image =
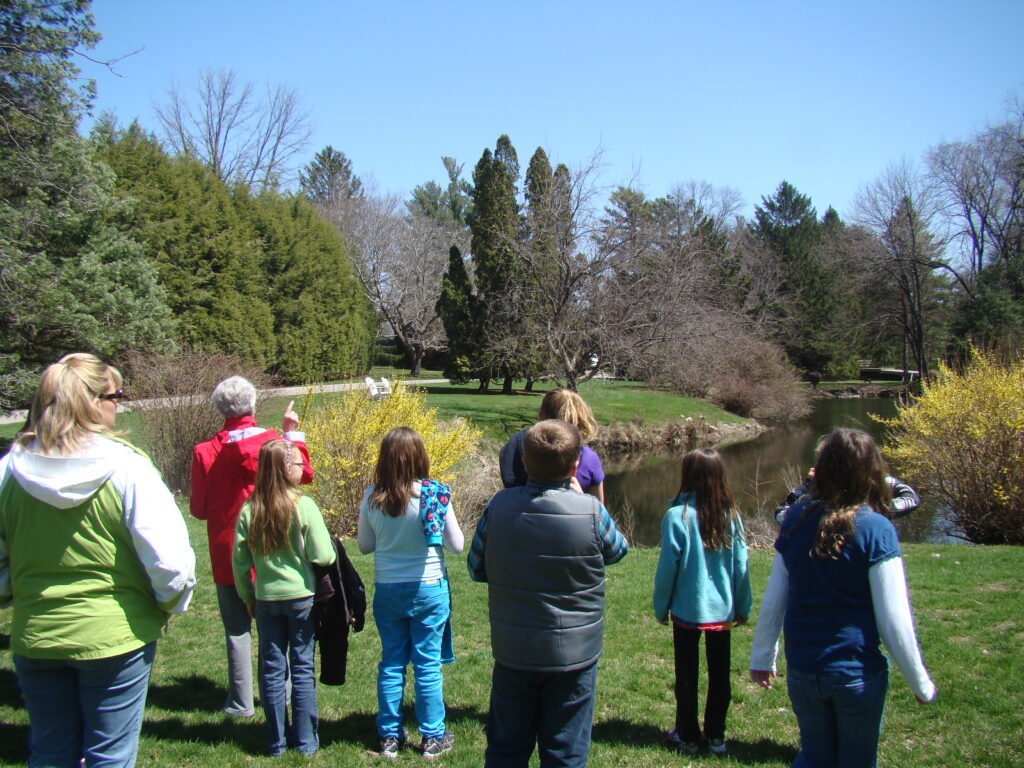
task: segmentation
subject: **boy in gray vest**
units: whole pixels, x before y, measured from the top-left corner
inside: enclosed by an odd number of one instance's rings
[[[580,436],[575,426],[560,420],[544,420],[534,425],[525,436],[523,460],[529,477],[527,485],[500,491],[491,498],[478,524],[467,563],[472,580],[488,583],[492,652],[495,660],[487,730],[486,768],[525,767],[537,743],[541,766],[585,766],[589,754],[597,672],[603,637],[604,567],[624,558],[629,548],[602,504],[595,497],[573,489],[572,482],[580,456]]]

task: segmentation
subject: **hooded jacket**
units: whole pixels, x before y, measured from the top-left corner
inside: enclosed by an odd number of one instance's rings
[[[12,651],[29,658],[62,659],[103,659],[131,651],[158,639],[169,613],[184,612],[189,603],[195,582],[195,559],[180,510],[149,459],[127,444],[97,434],[81,452],[68,456],[47,456],[17,443],[0,461],[0,606],[13,603]]]
[[[265,442],[282,437],[276,430],[259,428],[251,414],[239,417],[226,419],[222,429],[209,440],[194,447],[191,475],[190,513],[196,518],[207,522],[208,542],[214,580],[216,584],[231,586],[235,584],[232,568],[232,555],[236,522],[243,502],[252,493],[260,449]],[[284,437],[294,443],[302,456],[304,464],[300,483],[309,484],[313,478],[304,432],[287,432]]]

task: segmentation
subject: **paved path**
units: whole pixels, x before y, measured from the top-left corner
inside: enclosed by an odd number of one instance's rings
[[[348,391],[368,388],[366,382],[345,382],[343,383],[286,387],[268,390],[270,397],[296,397],[305,395],[310,388],[316,393]],[[8,413],[0,413],[0,424],[23,423],[27,417],[27,411],[21,410]],[[400,379],[403,383],[421,385],[443,383],[448,383],[448,379]],[[161,400],[141,400],[133,402],[136,407],[142,407],[161,404]],[[124,403],[119,408],[120,412],[131,410],[133,403]],[[168,400],[167,405],[171,404]]]

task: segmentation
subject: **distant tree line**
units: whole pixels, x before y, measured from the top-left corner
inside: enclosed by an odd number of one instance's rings
[[[201,73],[194,88],[172,85],[157,113],[161,136],[102,115],[87,139],[76,132],[93,92],[78,79],[73,58],[98,40],[86,0],[15,0],[0,11],[0,235],[0,379],[4,408],[23,402],[36,370],[70,349],[92,350],[117,362],[130,350],[170,351],[180,347],[243,355],[286,383],[360,375],[371,365],[375,334],[393,335],[414,375],[427,360],[457,382],[479,381],[480,389],[549,380],[571,387],[605,371],[670,386],[747,414],[784,417],[800,410],[795,384],[800,375],[854,378],[862,360],[927,374],[972,344],[1019,351],[1024,317],[1024,104],[1010,103],[1006,120],[964,141],[938,145],[918,163],[897,163],[862,188],[846,221],[831,207],[822,212],[788,180],[761,198],[750,221],[741,217],[738,193],[700,180],[681,183],[659,198],[632,186],[598,187],[599,156],[572,168],[536,148],[524,170],[509,136],[501,135],[469,172],[453,157],[442,158],[446,180],[418,185],[407,197],[379,194],[341,151],[327,145],[301,170],[294,166],[310,135],[310,121],[294,91],[283,86],[261,90],[229,71]],[[297,177],[298,192],[281,191]]]
[[[38,370],[70,350],[93,351],[117,363],[131,351],[169,352],[180,346],[244,355],[285,382],[298,383],[344,377],[367,370],[375,329],[375,318],[357,280],[342,237],[303,196],[281,195],[268,182],[276,172],[261,154],[263,175],[224,179],[189,151],[173,154],[136,124],[120,130],[111,116],[100,117],[89,139],[77,135],[78,122],[92,100],[91,87],[80,83],[73,58],[98,40],[86,1],[15,0],[0,10],[0,173],[0,407],[24,406]],[[257,194],[244,181],[260,182]]]

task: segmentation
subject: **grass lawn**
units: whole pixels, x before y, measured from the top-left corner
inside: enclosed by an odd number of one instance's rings
[[[909,545],[905,549],[917,624],[926,659],[940,692],[936,703],[919,707],[898,672],[892,678],[879,759],[882,766],[1020,766],[1024,760],[1020,713],[1024,703],[1021,644],[1024,639],[1024,548]],[[273,760],[263,754],[263,714],[248,721],[230,720],[220,714],[225,670],[223,641],[201,523],[189,520],[192,540],[200,561],[200,582],[190,612],[176,619],[159,645],[137,765],[145,767],[323,766],[333,768],[381,763],[366,754],[374,744],[375,672],[380,646],[372,622],[351,641],[348,684],[339,688],[319,686],[321,752],[309,760],[293,754]],[[796,727],[782,683],[769,693],[756,688],[745,677],[752,629],[739,628],[733,636],[733,702],[728,721],[729,758],[682,758],[661,747],[661,731],[673,722],[671,633],[652,619],[649,606],[657,549],[636,550],[608,571],[606,642],[600,671],[591,765],[621,768],[700,765],[788,766],[795,754]],[[491,661],[485,587],[468,581],[462,556],[450,557],[457,663],[445,668],[445,699],[457,746],[441,763],[454,766],[479,766],[482,762]],[[0,767],[26,762],[27,717],[19,705],[9,653],[0,655]],[[767,576],[770,552],[752,552],[755,595],[760,596]],[[367,582],[372,581],[372,559],[353,553],[353,560]],[[9,646],[10,612],[0,612],[0,645]],[[423,764],[417,753],[408,750],[395,761],[400,765]],[[410,706],[405,724],[415,728]]]
[[[581,385],[579,391],[590,406],[599,422],[606,425],[617,421],[626,422],[636,419],[655,424],[690,416],[704,416],[712,421],[738,423],[746,420],[715,407],[700,399],[681,396],[675,393],[652,389],[641,383],[606,379],[593,379]],[[442,419],[461,416],[470,420],[489,437],[503,442],[509,435],[535,423],[543,394],[553,386],[546,383],[537,387],[537,392],[529,393],[518,390],[512,395],[500,394],[500,386],[487,393],[478,392],[475,385],[424,385],[429,406],[437,408]],[[523,382],[517,382],[516,387],[523,387]]]
[[[636,419],[656,424],[683,417],[706,417],[709,421],[739,423],[745,420],[697,398],[685,397],[671,392],[652,389],[641,383],[597,378],[581,384],[580,393],[591,406],[599,422],[606,425],[616,421],[627,422]],[[533,393],[522,392],[523,382],[515,382],[519,389],[512,395],[500,394],[500,384],[487,393],[478,392],[475,382],[467,385],[433,384],[419,386],[427,393],[427,405],[438,409],[439,416],[444,419],[460,416],[473,422],[483,431],[485,436],[497,442],[503,442],[513,433],[534,424],[543,394],[554,386],[549,383],[540,384]],[[258,419],[261,425],[278,426],[289,400],[294,399],[301,418],[307,408],[314,408],[326,399],[340,396],[335,393],[313,394],[307,407],[304,396],[289,398],[272,398],[259,408]],[[130,411],[118,414],[117,428],[128,432],[129,441],[137,423],[137,416]],[[0,424],[0,441],[12,440],[22,424]],[[375,368],[372,373],[377,380],[395,369]],[[423,371],[423,379],[440,377],[439,372]]]

